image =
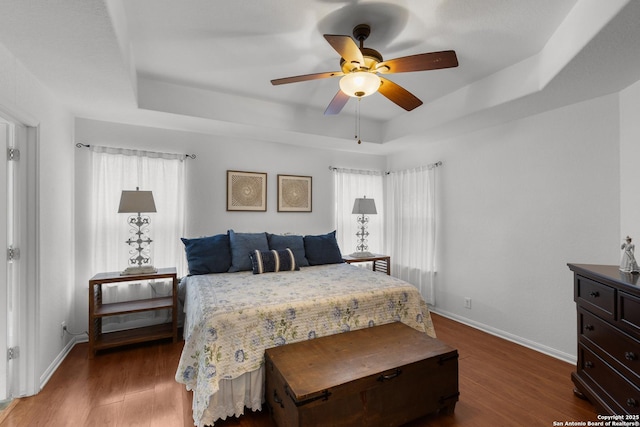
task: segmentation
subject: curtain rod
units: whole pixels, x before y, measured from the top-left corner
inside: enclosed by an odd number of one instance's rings
[[[351,169],[353,168],[341,168],[330,166],[329,165],[329,170],[332,171],[337,171],[339,170],[344,171],[348,171],[353,173],[372,174],[380,174],[384,173],[383,171],[375,170]]]
[[[368,173],[377,173],[375,172],[387,174],[393,173],[391,171],[387,171],[383,172],[382,171],[364,170],[355,169],[341,168],[330,166],[329,165],[329,170],[334,171],[342,169],[349,170],[350,170],[357,173],[357,172]],[[437,162],[429,164],[414,169],[418,169],[422,167],[426,167],[427,169],[431,169],[437,167],[439,167],[443,165],[442,161],[437,161]]]
[[[178,155],[180,154],[172,153],[152,152],[153,151],[142,150],[146,152],[159,155]],[[91,144],[84,144],[79,142],[74,145],[78,148],[91,148]],[[196,159],[196,155],[194,154],[185,154],[183,155],[185,158]],[[105,147],[103,148],[107,148],[109,147]],[[115,148],[113,149],[117,149],[119,148]],[[133,150],[131,151],[135,151],[137,150]],[[99,146],[94,146],[97,147]]]

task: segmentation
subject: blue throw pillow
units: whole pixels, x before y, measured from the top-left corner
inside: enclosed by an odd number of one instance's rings
[[[252,264],[249,255],[253,250],[268,251],[269,249],[267,238],[265,232],[259,233],[237,233],[232,230],[228,231],[230,241],[231,255],[232,261],[228,272],[248,271],[252,269]]]
[[[283,250],[289,248],[293,252],[296,263],[299,267],[305,267],[310,265],[305,255],[304,241],[302,236],[298,235],[282,235],[268,234],[269,249],[274,250]]]
[[[229,243],[229,238],[227,234],[220,234],[208,237],[189,239],[181,238],[184,245],[190,274],[194,275],[227,272],[231,265],[231,255]]]
[[[323,235],[318,235],[304,236],[304,244],[306,257],[310,265],[316,265],[342,263],[344,262],[335,236],[335,229],[333,232]]]
[[[291,249],[288,248],[284,250],[278,250],[262,251],[256,250],[250,253],[250,257],[252,264],[253,274],[259,274],[271,272],[288,271],[300,270],[296,263],[294,255]]]

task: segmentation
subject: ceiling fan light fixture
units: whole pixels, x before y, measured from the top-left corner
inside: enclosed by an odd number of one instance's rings
[[[356,71],[343,76],[340,80],[339,84],[341,91],[351,97],[355,97],[359,98],[371,95],[379,89],[381,82],[380,78],[375,73],[364,71]]]

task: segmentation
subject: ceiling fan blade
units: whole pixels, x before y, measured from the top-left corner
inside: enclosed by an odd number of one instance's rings
[[[399,106],[408,111],[410,111],[422,105],[422,101],[409,92],[405,89],[393,82],[381,76],[381,84],[378,90],[380,93]]]
[[[381,73],[398,73],[405,72],[422,71],[440,69],[458,67],[458,62],[456,54],[454,50],[443,51],[419,54],[392,59],[378,63],[377,70]]]
[[[350,97],[346,94],[340,90],[338,91],[326,109],[323,115],[334,115],[339,114],[348,101]]]
[[[344,60],[357,66],[364,66],[365,62],[362,53],[356,43],[351,37],[344,35],[331,35],[325,34],[324,37],[328,42],[340,55]]]
[[[275,79],[271,80],[272,85],[276,85],[292,83],[304,81],[314,80],[332,77],[337,76],[343,76],[345,73],[338,71],[333,72],[327,72],[302,75],[284,78]]]

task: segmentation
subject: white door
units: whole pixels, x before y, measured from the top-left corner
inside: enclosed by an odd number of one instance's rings
[[[8,248],[7,231],[8,227],[7,182],[7,160],[4,155],[0,157],[0,402],[10,400],[9,385],[9,364],[1,350],[8,348],[9,309],[10,305],[8,264],[2,258],[3,248]],[[9,124],[0,120],[0,149],[6,153],[9,145],[10,128]]]
[[[28,237],[27,227],[33,227],[32,215],[27,210],[28,197],[33,191],[29,190],[27,170],[32,169],[27,142],[30,128],[0,118],[0,185],[0,401],[7,401],[13,398],[35,393],[30,365],[36,359],[27,351],[31,346],[26,338],[32,333],[34,321],[26,317],[34,305],[29,302],[35,282],[27,270],[31,250]]]
[[[0,304],[0,342],[2,346],[0,356],[0,401],[7,401],[17,396],[18,354],[19,345],[17,341],[17,315],[19,311],[19,249],[17,238],[17,220],[16,187],[18,178],[16,164],[18,157],[17,145],[18,140],[26,136],[25,128],[0,119],[0,185],[0,276],[1,280],[0,291],[2,296]]]

